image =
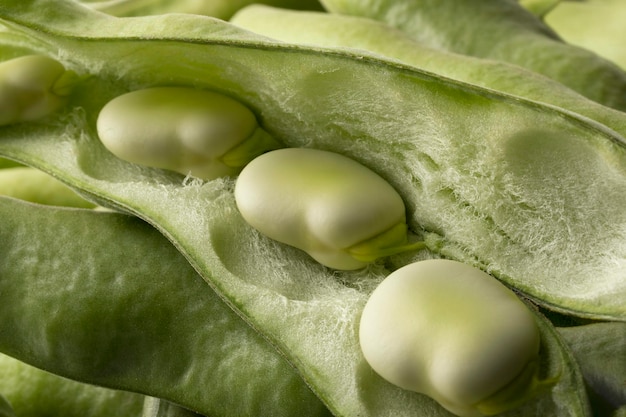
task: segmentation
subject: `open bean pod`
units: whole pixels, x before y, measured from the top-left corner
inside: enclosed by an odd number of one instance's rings
[[[616,130],[567,109],[454,80],[417,67],[354,51],[279,43],[214,19],[177,15],[121,20],[94,13],[69,1],[0,1],[0,19],[14,30],[24,31],[69,58],[63,63],[80,73],[91,72],[66,110],[50,123],[9,126],[0,130],[0,153],[57,175],[98,202],[133,214],[151,223],[172,242],[223,301],[279,351],[334,415],[395,416],[422,414],[445,416],[450,414],[425,396],[395,387],[374,374],[366,364],[359,348],[357,322],[370,293],[392,270],[417,259],[402,254],[359,271],[331,272],[299,251],[261,236],[241,218],[235,202],[233,181],[183,182],[180,177],[122,162],[103,147],[96,135],[96,116],[106,103],[126,91],[171,83],[226,93],[252,109],[264,129],[289,147],[306,147],[342,153],[375,171],[398,191],[406,204],[408,225],[413,237],[422,237],[443,255],[484,269],[544,307],[588,318],[624,320],[624,284],[625,206],[624,138]],[[562,376],[549,395],[507,414],[522,416],[539,409],[543,415],[584,416],[590,415],[578,367],[551,324],[537,315],[542,335],[541,359],[549,376]],[[424,250],[418,257],[437,257]]]

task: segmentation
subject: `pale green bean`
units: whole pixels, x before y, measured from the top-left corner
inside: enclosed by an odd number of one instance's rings
[[[406,250],[421,248],[421,243],[408,244],[405,206],[399,194],[382,178],[366,167],[342,155],[314,149],[294,148],[270,152],[252,161],[241,173],[237,181],[235,192],[237,206],[246,221],[267,236],[305,251],[319,262],[329,267],[346,270],[359,269],[380,257]]]
[[[120,158],[137,164],[166,169],[206,179],[235,175],[253,158],[267,151],[281,146],[269,134],[258,125],[255,115],[246,107],[237,101],[218,93],[181,87],[157,87],[130,92],[118,97],[106,104],[98,116],[97,127],[100,139],[111,152]]]
[[[38,120],[56,111],[66,104],[69,95],[77,79],[76,75],[73,71],[68,71],[57,61],[49,57],[38,55],[27,55],[0,63],[0,126],[22,122]]]
[[[471,417],[496,414],[518,406],[552,382],[538,381],[540,336],[534,316],[512,291],[479,269],[454,261],[437,259],[414,263],[401,268],[390,275],[374,290],[363,311],[360,323],[360,341],[365,358],[375,371],[390,382],[405,389],[423,393],[433,398],[450,411],[460,416]]]

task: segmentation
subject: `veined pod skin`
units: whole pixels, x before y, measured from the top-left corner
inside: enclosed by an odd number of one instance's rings
[[[458,416],[471,417],[497,414],[518,406],[554,381],[538,381],[540,334],[533,314],[515,294],[494,278],[474,267],[455,261],[440,259],[433,259],[407,265],[390,274],[372,293],[364,308],[360,321],[359,337],[363,353],[367,361],[377,373],[390,382],[405,389],[426,394]]]
[[[67,103],[68,98],[78,77],[73,71],[67,71],[62,64],[51,58],[41,55],[28,55],[0,62],[0,126],[29,121],[35,121],[55,112]]]
[[[329,149],[359,160],[393,184],[403,198],[411,231],[439,240],[442,255],[482,267],[540,304],[592,318],[623,317],[623,247],[624,237],[622,152],[605,145],[608,140],[622,138],[587,120],[544,105],[455,82],[402,65],[360,54],[278,44],[219,21],[188,15],[166,15],[158,18],[114,19],[67,0],[1,0],[0,17],[72,59],[77,68],[90,69],[93,89],[86,89],[79,104],[90,112],[78,114],[69,127],[55,121],[1,130],[0,154],[49,171],[108,205],[138,215],[171,240],[210,285],[204,293],[216,293],[224,301],[282,354],[335,415],[380,417],[447,416],[447,412],[425,396],[390,385],[365,365],[358,341],[358,319],[369,294],[390,268],[400,267],[411,257],[428,257],[428,251],[394,257],[360,271],[334,271],[310,260],[305,252],[274,242],[249,228],[235,206],[232,181],[183,182],[158,170],[142,170],[118,160],[98,142],[92,120],[108,99],[129,86],[191,85],[239,98],[262,117],[262,124],[290,147]],[[549,376],[564,371],[555,390],[512,414],[569,417],[590,417],[580,371],[545,318],[537,315]],[[261,381],[242,377],[227,398],[236,405],[250,398],[241,383],[273,388],[286,378],[264,375]],[[211,367],[209,355],[198,364],[211,375],[227,376],[243,369],[232,363]],[[138,388],[152,382],[170,361],[159,362],[147,351],[156,371],[147,378],[136,378]],[[509,172],[516,187],[509,192],[493,181]],[[168,333],[160,325],[154,334],[176,340],[187,332]],[[165,374],[161,384],[170,390],[181,386]],[[185,392],[198,386],[182,371]],[[198,400],[216,391],[200,383]],[[194,339],[207,334],[196,326],[188,326]],[[34,227],[32,242],[47,230]],[[145,292],[128,300],[153,300]],[[249,353],[244,355],[243,370],[250,370]],[[187,357],[172,349],[178,362],[185,363]],[[139,354],[126,362],[131,366],[146,355]],[[189,305],[189,300],[183,300],[172,312]],[[224,350],[214,339],[207,346]],[[67,327],[67,320],[59,314],[61,328]],[[118,264],[106,262],[103,272]],[[296,404],[304,413],[312,407]],[[220,320],[202,321],[209,326]],[[105,96],[90,93],[104,90]]]
[[[323,265],[340,270],[352,270],[362,268],[379,257],[401,251],[420,248],[420,243],[410,245],[407,241],[407,227],[403,200],[393,187],[375,172],[351,159],[339,154],[315,149],[293,148],[274,151],[261,156],[254,160],[241,172],[235,187],[235,197],[237,206],[244,219],[252,226],[268,237],[303,250]]]
[[[156,87],[129,92],[117,97],[106,104],[98,115],[97,129],[100,139],[107,149],[121,159],[141,165],[165,169],[208,180],[224,176],[232,176],[238,174],[242,167],[257,156],[269,150],[280,147],[279,143],[260,127],[254,114],[245,106],[232,98],[214,92],[184,87]]]
[[[240,9],[231,19],[231,23],[250,31],[281,41],[297,45],[352,49],[357,53],[364,51],[398,60],[404,63],[463,82],[557,106],[581,114],[601,123],[626,136],[626,119],[623,112],[607,107],[587,98],[570,88],[546,76],[506,62],[464,55],[431,47],[410,37],[407,33],[380,21],[365,17],[309,11],[288,10],[257,4]]]
[[[62,377],[27,364],[0,352],[0,395],[5,396],[18,417],[40,417],[44,416],[57,417],[136,417],[140,415],[144,403],[143,395],[127,391],[117,390],[79,382],[74,380]],[[0,410],[0,416],[4,416]]]
[[[405,32],[415,39],[437,49],[515,64],[553,79],[589,98],[602,104],[622,111],[626,111],[626,72],[611,62],[588,50],[563,42],[554,31],[515,0],[484,1],[478,0],[320,0],[326,9],[333,13],[367,17],[382,21]]]

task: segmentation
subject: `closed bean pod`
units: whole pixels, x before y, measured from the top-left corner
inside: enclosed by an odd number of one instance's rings
[[[551,381],[538,382],[540,334],[534,316],[515,294],[495,279],[478,269],[456,261],[438,259],[414,263],[401,268],[390,275],[374,290],[363,311],[360,323],[360,342],[365,358],[375,371],[388,381],[402,388],[426,394],[457,415],[470,417],[496,414],[518,406]]]
[[[218,93],[182,87],[156,87],[131,92],[118,97],[107,103],[98,115],[97,128],[101,142],[116,156],[127,161],[142,165],[170,170],[206,179],[236,175],[242,167],[255,157],[268,150],[278,148],[279,144],[259,126],[254,114],[246,107],[237,101]]]
[[[56,111],[65,105],[77,78],[74,72],[66,70],[61,63],[51,58],[40,55],[30,55],[8,60],[0,63],[0,126],[29,121],[34,121],[42,118]]]
[[[407,243],[407,229],[404,203],[393,187],[377,174],[352,159],[331,152],[301,148],[276,150],[261,156],[250,163],[241,173],[237,181],[235,192],[237,207],[246,221],[262,233],[276,240],[304,250],[319,262],[328,267],[345,270],[360,269],[381,256],[419,247]]]
[[[139,417],[144,401],[142,395],[125,391],[106,388],[80,382],[59,376],[27,364],[11,357],[0,353],[0,394],[4,396],[18,417],[108,417],[112,416],[121,417]],[[0,417],[7,417],[3,413],[0,401]]]

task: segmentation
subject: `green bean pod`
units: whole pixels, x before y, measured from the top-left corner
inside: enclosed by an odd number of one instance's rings
[[[0,351],[32,366],[75,381],[162,398],[207,416],[290,417],[297,414],[309,417],[330,417],[326,409],[288,364],[255,332],[221,301],[173,246],[152,227],[133,217],[117,213],[36,205],[0,197],[0,299]],[[4,373],[0,355],[0,393],[5,392],[21,410],[38,407],[34,414],[38,417],[47,409],[45,402],[65,396],[44,372],[13,378],[12,373]],[[83,406],[93,404],[93,415],[83,412],[80,417],[97,417],[99,409],[97,401],[76,398],[82,389],[75,384],[66,384],[68,401],[79,399]],[[138,415],[135,401],[128,414],[111,411],[116,403],[100,410],[108,416]],[[42,378],[42,391],[37,391],[35,379]],[[33,391],[19,390],[18,382]]]
[[[206,179],[236,175],[251,159],[267,151],[281,146],[258,125],[255,115],[244,105],[222,94],[182,87],[156,87],[131,92],[118,97],[107,103],[98,115],[97,126],[98,134],[104,146],[121,159],[141,165],[166,169]]]
[[[563,42],[554,31],[515,0],[484,1],[486,0],[322,0],[322,4],[331,12],[372,18],[383,21],[431,47],[462,54],[508,62],[547,76],[602,104],[622,111],[626,111],[626,72],[613,63],[588,50]]]
[[[223,22],[194,16],[168,15],[156,18],[114,19],[63,0],[1,0],[0,17],[73,58],[74,66],[96,70],[70,126],[53,123],[1,129],[0,153],[60,175],[67,182],[144,219],[167,236],[220,296],[212,305],[225,301],[277,348],[335,415],[370,417],[447,416],[447,412],[425,396],[395,387],[376,375],[364,362],[357,340],[357,321],[370,289],[382,279],[387,267],[396,267],[412,255],[394,257],[361,271],[335,271],[310,261],[304,252],[276,243],[252,231],[237,210],[231,181],[181,183],[179,178],[125,164],[104,149],[95,136],[92,121],[106,99],[95,91],[112,92],[157,85],[186,85],[222,91],[245,102],[263,117],[263,125],[290,147],[322,148],[349,156],[381,174],[403,197],[411,230],[436,239],[446,256],[483,267],[541,304],[588,317],[624,317],[623,306],[624,178],[620,137],[602,125],[558,108],[455,81],[390,60],[361,53],[280,44]],[[588,417],[584,387],[576,366],[545,319],[538,318],[548,350],[545,359],[551,370],[564,375],[548,397],[528,404],[518,415]],[[250,383],[272,388],[285,378],[268,376]],[[251,397],[239,388],[225,396],[236,404]],[[219,362],[225,376],[240,370],[236,364]],[[198,353],[209,347],[224,351],[213,337]],[[200,361],[211,375],[215,374],[207,356]],[[185,393],[196,386],[185,372]],[[190,304],[186,298],[172,305],[175,311]],[[180,385],[163,378],[160,383],[172,390]],[[205,331],[194,327],[193,338],[202,337]],[[187,333],[182,331],[167,338],[174,341]],[[205,388],[198,398],[215,391]],[[149,357],[150,363],[161,369],[162,365]],[[427,250],[414,255],[428,257]]]
[[[40,417],[44,416],[57,417],[137,417],[142,409],[144,399],[140,394],[100,387],[64,378],[37,368],[0,353],[0,394],[4,395],[11,405],[18,417]]]
[[[626,16],[626,4],[619,0],[587,0],[582,2],[571,1],[562,1],[555,7],[543,16],[544,22],[568,42],[590,50],[614,62],[626,71],[626,52],[624,46],[626,42],[626,29],[624,23]]]
[[[557,106],[585,116],[608,126],[626,137],[626,116],[621,112],[606,107],[585,97],[555,80],[521,67],[504,62],[460,54],[431,47],[411,37],[403,31],[382,22],[369,18],[339,14],[320,13],[312,11],[295,11],[260,5],[252,5],[240,10],[232,17],[231,22],[245,29],[285,42],[305,46],[326,47],[341,51],[347,48],[354,53],[370,53],[398,60],[409,65],[466,83]]]
[[[436,259],[411,264],[397,270],[390,275],[374,290],[363,311],[360,322],[360,342],[365,358],[375,371],[390,382],[405,389],[427,394],[457,416],[472,417],[497,414],[516,407],[556,381],[539,381],[539,357],[540,335],[534,316],[512,291],[479,269],[455,261]]]
[[[229,19],[238,9],[250,4],[259,2],[280,7],[285,7],[297,9],[308,9],[321,10],[321,6],[317,0],[215,0],[208,1],[186,0],[88,0],[83,0],[82,3],[97,10],[116,16],[121,17],[151,15],[157,15],[169,13],[182,13],[203,15],[210,16],[222,19]]]
[[[0,417],[16,417],[13,409],[10,404],[3,395],[0,395]]]
[[[14,167],[12,168],[0,169],[0,195],[11,197],[35,203],[59,206],[77,207],[84,208],[92,208],[96,206],[79,195],[73,190],[54,177],[42,171],[28,167]]]
[[[295,148],[274,151],[261,156],[250,163],[241,173],[236,183],[235,194],[238,209],[247,222],[262,233],[276,240],[304,250],[319,262],[328,267],[345,270],[360,269],[380,257],[407,250],[419,248],[421,244],[411,245],[407,243],[407,229],[404,204],[399,194],[382,178],[364,166],[342,155],[314,149]]]
[[[77,78],[74,72],[66,70],[57,60],[41,55],[27,55],[0,63],[0,126],[29,121],[34,121],[42,118],[56,111],[65,105]]]

